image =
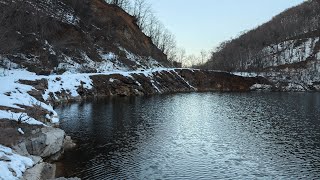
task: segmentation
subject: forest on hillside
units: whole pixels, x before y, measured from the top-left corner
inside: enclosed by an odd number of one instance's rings
[[[272,18],[272,20],[252,30],[242,33],[239,37],[223,42],[216,48],[212,51],[211,56],[206,64],[202,66],[202,68],[211,69],[215,69],[231,71],[240,70],[260,70],[264,68],[261,62],[264,56],[261,52],[265,47],[285,42],[291,40],[297,40],[305,38],[312,38],[320,36],[320,0],[309,0],[295,7],[289,9]],[[294,46],[298,46],[297,42]]]

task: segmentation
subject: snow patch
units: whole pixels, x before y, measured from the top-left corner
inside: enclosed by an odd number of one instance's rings
[[[134,64],[134,69],[141,70],[153,68],[160,68],[164,66],[160,64],[160,63],[151,57],[144,57],[136,55],[133,53],[120,46],[118,48],[126,54],[126,58],[133,62],[135,65]]]
[[[316,59],[319,60],[320,60],[320,53],[319,51],[316,55]]]
[[[25,134],[23,130],[20,128],[18,128],[18,132],[23,135]]]
[[[257,73],[253,72],[232,72],[230,73],[237,76],[248,77],[256,77],[259,75]]]
[[[259,84],[255,84],[249,88],[251,89],[249,90],[255,90],[259,91],[264,90],[269,91],[273,88],[272,87],[271,85]]]
[[[116,79],[110,78],[109,81],[110,82],[112,83],[116,81]]]
[[[4,85],[0,87],[0,106],[18,109],[22,111],[19,113],[4,110],[0,110],[0,119],[9,119],[19,121],[30,124],[39,124],[44,125],[42,123],[31,117],[30,117],[25,113],[23,113],[24,109],[20,105],[32,107],[38,106],[46,110],[52,114],[57,116],[57,113],[53,109],[53,107],[42,102],[29,95],[28,92],[34,89],[32,86],[21,84],[19,82],[20,79],[33,81],[45,78],[45,76],[38,76],[34,73],[29,72],[25,70],[18,69],[16,70],[8,70],[8,75],[0,77],[0,84]]]
[[[98,72],[102,73],[106,72],[119,71],[128,71],[129,69],[123,64],[118,60],[118,56],[111,52],[104,54],[101,52],[99,53],[100,57],[104,60],[102,62],[98,63],[96,68]]]
[[[63,62],[58,65],[57,70],[66,70],[66,72],[72,74],[83,73],[88,70],[94,70],[98,72],[96,73],[103,73],[119,71],[127,71],[130,69],[129,68],[119,61],[117,56],[113,53],[110,52],[105,54],[101,52],[99,54],[102,60],[101,62],[97,62],[92,60],[86,53],[82,52],[82,59],[85,61],[81,63],[81,64],[77,62],[71,57],[64,55],[62,55],[62,61]]]
[[[71,13],[65,13],[64,16],[64,21],[69,24],[76,25],[80,22],[80,19],[78,17]]]
[[[49,97],[50,93],[54,93],[53,94],[64,91],[66,92],[73,97],[78,97],[79,95],[77,91],[80,86],[81,88],[81,86],[86,89],[91,89],[92,87],[92,80],[90,79],[90,75],[86,74],[70,74],[66,73],[66,74],[59,76],[55,75],[46,77],[48,81],[48,88],[43,96],[44,100],[48,100],[50,96]]]
[[[26,169],[31,167],[35,164],[32,160],[32,159],[22,156],[19,155],[13,152],[10,148],[0,145],[0,179],[7,180],[14,180],[19,179],[23,176],[22,175],[26,170]]]
[[[153,80],[149,81],[151,82],[152,86],[156,89],[158,93],[161,93],[161,90],[155,85],[155,81]]]
[[[196,90],[198,89],[193,86],[181,76],[174,70],[174,71],[178,77],[182,79],[189,87],[190,88],[194,90]]]
[[[50,53],[50,54],[55,55],[56,55],[56,53],[53,49],[53,46],[49,44],[47,40],[45,40],[45,46],[47,46]]]

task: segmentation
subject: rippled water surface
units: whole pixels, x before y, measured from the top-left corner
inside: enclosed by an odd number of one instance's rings
[[[79,104],[74,104],[58,108],[57,110],[62,120],[62,128],[80,145],[75,149],[65,153],[64,159],[58,164],[60,175],[69,176],[75,176],[85,179],[242,179],[266,178],[270,179],[320,179],[320,94],[307,93],[195,93],[193,94],[181,94],[149,97],[127,98],[116,98]]]

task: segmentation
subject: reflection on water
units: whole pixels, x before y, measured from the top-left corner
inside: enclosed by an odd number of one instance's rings
[[[299,178],[308,179],[316,179],[320,177],[320,94],[306,93],[230,93],[226,94],[214,93],[194,93],[149,97],[127,98],[117,98],[61,107],[57,110],[63,120],[62,128],[77,141],[79,147],[65,154],[60,171],[65,176],[76,176],[85,179],[210,179],[225,178],[239,179],[274,178],[295,179]]]

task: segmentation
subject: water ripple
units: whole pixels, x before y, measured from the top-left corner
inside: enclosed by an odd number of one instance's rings
[[[114,98],[107,100],[77,104],[61,107],[57,110],[63,119],[62,128],[78,142],[79,147],[66,153],[58,172],[65,177],[77,176],[83,179],[261,179],[320,179],[320,107],[320,94],[306,93],[230,93],[226,94],[214,93],[192,93],[151,97],[127,98]]]

